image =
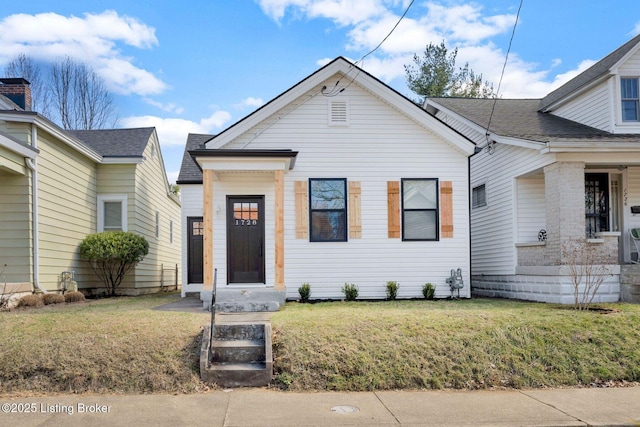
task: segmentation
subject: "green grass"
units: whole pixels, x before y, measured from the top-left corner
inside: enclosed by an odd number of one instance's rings
[[[0,313],[0,394],[56,393],[61,392],[123,393],[192,392],[204,388],[199,379],[199,346],[201,332],[209,317],[203,314],[154,311],[153,307],[172,301],[165,295],[106,299]]]
[[[497,387],[526,388],[570,386],[640,381],[640,306],[624,304],[606,305],[616,311],[606,314],[592,311],[580,312],[552,305],[500,300],[480,300],[453,301],[404,301],[303,304],[288,304],[286,309],[273,316],[276,384],[285,390],[349,390],[353,391],[432,388],[480,389]]]
[[[611,304],[612,313],[580,312],[558,306],[510,301],[509,300],[424,301],[338,302],[310,304],[288,303],[286,309],[273,314],[275,387],[291,391],[340,390],[352,391],[433,388],[479,389],[499,387],[524,388],[570,386],[640,381],[640,305]],[[200,340],[203,327],[209,320],[208,314],[156,311],[151,308],[173,300],[164,295],[118,298],[0,312],[0,395],[18,395],[59,393],[194,393],[211,387],[200,382],[198,369]]]

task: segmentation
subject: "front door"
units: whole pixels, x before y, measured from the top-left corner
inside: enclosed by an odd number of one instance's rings
[[[238,283],[265,283],[264,240],[265,233],[264,220],[264,196],[228,196],[227,201],[227,279],[229,284]]]
[[[201,217],[187,217],[188,233],[188,239],[187,254],[188,264],[187,268],[188,276],[188,283],[203,283],[203,218]]]

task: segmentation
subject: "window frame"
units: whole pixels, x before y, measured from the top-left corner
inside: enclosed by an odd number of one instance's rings
[[[97,232],[112,231],[128,231],[127,212],[128,214],[128,196],[125,194],[102,194],[97,196]],[[121,202],[121,225],[120,230],[105,230],[104,226],[105,214],[105,203],[109,202]]]
[[[620,119],[623,124],[626,123],[632,124],[640,122],[640,77],[634,76],[621,76],[619,80],[620,90],[619,89],[620,101],[619,105],[620,107]],[[626,80],[635,81],[636,85],[636,98],[623,98],[624,81]],[[635,102],[635,119],[625,119],[624,108],[623,106],[625,102],[629,102],[630,101]]]
[[[471,205],[472,209],[477,209],[485,207],[488,205],[487,198],[487,194],[486,183],[482,182],[484,183],[478,183],[477,185],[473,186],[472,185],[471,199],[472,197]],[[481,204],[477,202],[476,197],[476,190],[481,189],[479,188],[483,188],[484,200]]]
[[[401,181],[400,191],[401,213],[401,235],[402,241],[440,241],[440,203],[439,178],[402,178]],[[411,181],[425,181],[434,182],[435,200],[436,204],[435,208],[405,208],[405,183]],[[416,238],[406,237],[405,212],[435,212],[434,218],[435,220],[434,228],[435,226],[435,237],[427,239],[423,238]]]
[[[309,226],[309,238],[310,242],[348,242],[348,193],[347,178],[309,178],[308,183]],[[313,195],[313,187],[312,183],[315,181],[335,181],[342,182],[344,191],[344,207],[340,209],[314,209],[312,205]],[[319,239],[314,237],[313,222],[313,212],[344,212],[343,236],[336,239]]]

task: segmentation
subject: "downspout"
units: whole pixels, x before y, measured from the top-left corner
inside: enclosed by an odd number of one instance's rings
[[[38,207],[38,184],[37,159],[24,158],[27,166],[31,170],[32,184],[32,231],[33,235],[32,239],[33,259],[33,275],[34,291],[37,287],[42,293],[48,293],[40,287],[39,280],[39,246]],[[31,133],[32,147],[37,150],[37,127],[32,124]]]

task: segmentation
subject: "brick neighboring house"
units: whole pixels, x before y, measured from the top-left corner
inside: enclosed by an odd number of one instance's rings
[[[495,100],[483,99],[434,98],[424,101],[427,111],[475,142],[479,152],[470,159],[472,282],[472,293],[479,296],[495,296],[549,302],[572,303],[574,297],[568,265],[572,261],[562,246],[573,239],[583,239],[597,254],[597,264],[608,265],[613,273],[602,285],[594,301],[640,301],[640,288],[634,278],[639,276],[638,253],[629,233],[640,226],[640,37],[636,36],[588,69],[542,99],[501,99]]]

